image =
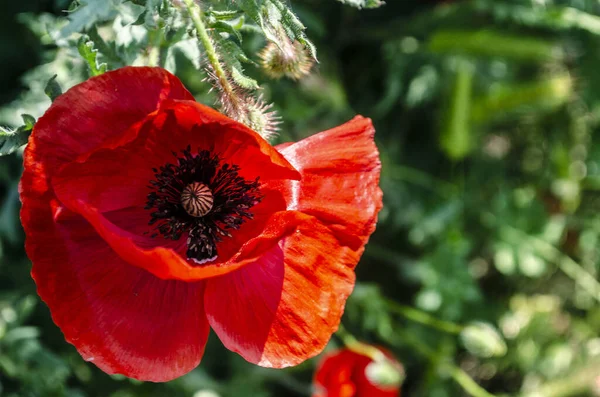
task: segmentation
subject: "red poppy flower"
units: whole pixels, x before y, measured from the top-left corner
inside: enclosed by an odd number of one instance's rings
[[[367,355],[348,349],[341,349],[325,355],[315,373],[314,380],[314,392],[313,397],[400,397],[400,387],[404,374],[403,367],[388,351],[375,349],[379,357],[375,360]]]
[[[346,299],[354,287],[354,269],[373,230],[382,204],[378,185],[380,165],[370,120],[361,117],[296,143],[272,147],[255,132],[209,108],[197,103],[177,78],[162,69],[127,67],[90,79],[58,97],[36,125],[24,155],[24,171],[20,187],[22,204],[21,218],[26,234],[26,246],[39,294],[49,307],[54,321],[83,357],[109,373],[118,373],[141,380],[166,381],[191,371],[200,362],[211,327],[227,348],[242,355],[247,361],[268,367],[293,366],[319,353],[338,326]]]

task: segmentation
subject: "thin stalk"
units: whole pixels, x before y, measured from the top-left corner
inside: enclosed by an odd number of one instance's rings
[[[337,335],[342,341],[347,348],[352,351],[359,354],[370,358],[374,361],[379,361],[385,358],[385,355],[380,350],[373,346],[365,344],[359,341],[345,329],[341,323],[340,324],[336,333]]]
[[[197,37],[205,50],[208,61],[211,67],[216,81],[219,85],[224,95],[226,95],[234,103],[236,96],[234,88],[228,79],[228,76],[222,66],[216,49],[209,35],[203,20],[203,13],[199,5],[194,2],[194,0],[183,0],[186,6],[197,33]]]
[[[470,395],[474,397],[494,397],[496,396],[488,392],[474,381],[465,371],[458,367],[452,364],[447,364],[443,366],[446,367],[451,377]]]
[[[385,301],[390,311],[399,315],[409,320],[431,327],[443,332],[455,335],[458,335],[464,328],[464,326],[448,321],[438,319],[427,313],[417,309],[397,303],[387,298]]]
[[[152,45],[149,52],[148,57],[148,66],[159,66],[160,62],[161,48],[163,40],[163,29],[159,28],[150,32],[152,39]]]
[[[439,368],[446,373],[466,392],[473,397],[496,397],[495,395],[488,392],[471,378],[469,374],[451,362],[441,362],[432,349],[417,338],[412,335],[407,333],[401,338],[401,342],[410,344],[417,351],[429,360],[433,365],[439,365]],[[391,344],[396,345],[396,342],[388,340]]]

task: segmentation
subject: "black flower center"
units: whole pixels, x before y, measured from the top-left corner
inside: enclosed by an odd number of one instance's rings
[[[176,164],[168,163],[155,170],[155,179],[149,182],[151,191],[148,195],[146,209],[151,210],[149,225],[156,225],[153,237],[161,234],[167,239],[178,240],[187,232],[187,257],[200,264],[212,261],[218,257],[216,244],[226,237],[231,237],[231,231],[239,229],[245,220],[254,218],[249,209],[262,200],[259,188],[258,176],[254,181],[246,180],[238,174],[239,166],[221,162],[220,156],[212,154],[206,150],[200,150],[194,155],[189,147],[179,154],[174,153],[177,159]]]

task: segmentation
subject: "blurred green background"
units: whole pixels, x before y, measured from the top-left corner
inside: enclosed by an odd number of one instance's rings
[[[248,73],[259,80],[284,121],[278,141],[297,140],[347,120],[359,113],[374,119],[383,165],[381,184],[385,203],[377,228],[358,267],[358,281],[343,318],[345,328],[360,340],[388,347],[405,365],[407,374],[402,396],[422,397],[491,396],[469,386],[466,374],[495,396],[559,397],[600,395],[600,250],[600,146],[594,144],[600,125],[600,0],[489,0],[457,1],[392,0],[376,10],[358,10],[331,0],[296,0],[291,3],[318,48],[320,62],[311,75],[299,82],[268,80],[258,67],[248,67]],[[317,357],[297,367],[279,371],[258,368],[225,349],[213,334],[199,369],[168,384],[143,383],[105,374],[81,359],[73,347],[66,343],[36,294],[23,244],[24,236],[19,223],[17,185],[23,164],[20,152],[0,159],[0,396],[99,396],[122,397],[155,396],[225,397],[230,396],[308,396]],[[20,0],[0,3],[0,126],[18,127],[22,112],[39,117],[51,103],[42,91],[47,80],[55,74],[64,88],[87,79],[86,67],[75,51],[52,41],[47,33],[63,22],[68,1]],[[174,54],[171,66],[202,103],[214,103],[202,75],[182,54]],[[255,54],[265,43],[251,36],[244,42],[248,53]],[[129,45],[145,46],[144,39],[122,29],[119,34],[130,34]],[[104,59],[112,69],[120,64]],[[329,348],[341,344],[335,336]]]

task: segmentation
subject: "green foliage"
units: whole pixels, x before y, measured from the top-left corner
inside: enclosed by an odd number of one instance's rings
[[[35,118],[27,114],[22,114],[24,125],[13,131],[0,127],[0,156],[8,155],[13,153],[26,143],[33,129],[35,122]]]
[[[56,80],[57,75],[54,75],[53,77],[48,80],[44,89],[44,93],[49,97],[51,101],[53,101],[59,96],[63,93],[62,89]]]
[[[376,8],[381,6],[385,4],[383,1],[379,0],[337,0],[343,3],[344,3],[360,9],[361,8]]]
[[[107,63],[98,63],[97,56],[98,58],[98,50],[94,48],[94,42],[90,40],[88,36],[82,35],[77,43],[77,47],[80,54],[87,63],[88,64],[91,76],[97,76],[103,73],[107,70]]]
[[[70,10],[69,23],[60,30],[60,36],[65,38],[70,36],[73,33],[79,33],[94,26],[95,24],[113,19],[118,13],[117,7],[123,0],[83,0],[74,2]]]

